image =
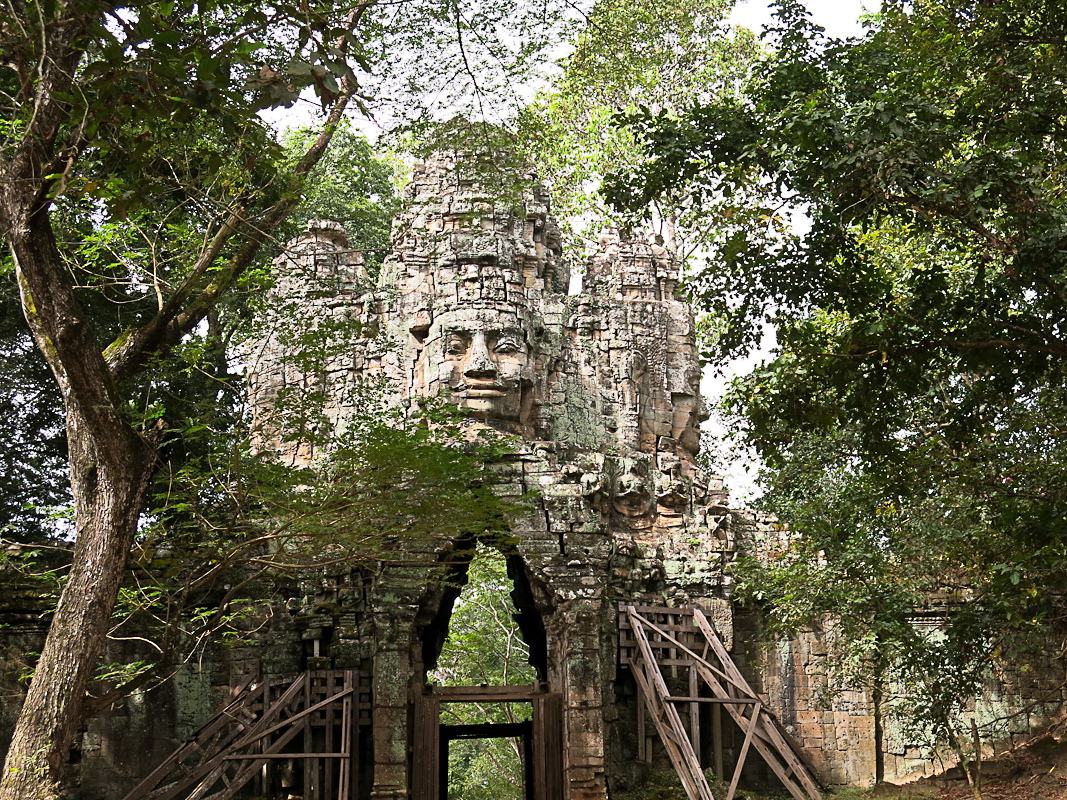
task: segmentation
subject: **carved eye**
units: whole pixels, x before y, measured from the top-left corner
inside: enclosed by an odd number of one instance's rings
[[[467,351],[468,347],[466,337],[454,334],[449,336],[446,342],[445,351],[447,355],[463,356]]]

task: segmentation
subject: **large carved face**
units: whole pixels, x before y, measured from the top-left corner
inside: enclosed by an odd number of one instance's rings
[[[439,377],[442,386],[447,386],[459,405],[478,417],[508,421],[519,421],[523,406],[523,391],[533,381],[533,359],[524,322],[517,315],[489,310],[450,312],[441,322],[440,339],[443,352]]]

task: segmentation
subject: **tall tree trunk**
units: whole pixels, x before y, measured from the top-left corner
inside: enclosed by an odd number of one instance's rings
[[[53,617],[50,630],[12,739],[0,786],[0,800],[50,800],[59,796],[58,784],[74,735],[81,723],[86,687],[95,672],[134,536],[155,457],[154,447],[134,430],[126,418],[98,344],[73,295],[44,209],[32,216],[26,234],[10,236],[27,320],[59,383],[65,402],[72,485],[77,524],[73,564]]]
[[[51,367],[64,399],[77,533],[73,562],[9,749],[0,781],[0,800],[51,800],[59,796],[59,784],[74,734],[84,721],[86,687],[96,669],[155,462],[157,448],[131,427],[116,382],[136,374],[198,324],[253,262],[264,240],[285,218],[300,199],[300,185],[328,147],[357,84],[346,77],[316,140],[295,167],[293,190],[247,225],[250,209],[242,205],[220,226],[157,317],[113,343],[108,360],[75,296],[71,276],[58,249],[48,211],[85,147],[88,115],[71,123],[68,99],[94,24],[103,25],[105,5],[57,0],[54,17],[42,18],[41,43],[25,50],[38,66],[19,99],[28,111],[26,130],[13,153],[0,154],[0,228],[14,257],[24,313],[37,344]],[[244,235],[222,269],[215,263],[240,227]],[[351,29],[369,4],[357,4],[348,15]],[[76,93],[92,92],[90,81]]]
[[[127,447],[109,447],[105,454],[81,421],[68,412],[68,435],[71,447],[72,484],[79,523],[73,565],[61,596],[13,738],[0,789],[2,800],[49,800],[59,796],[57,785],[75,733],[82,720],[81,706],[85,697],[87,684],[95,672],[124,570],[124,565],[137,528],[137,520],[150,471],[150,453],[142,443],[133,440]]]

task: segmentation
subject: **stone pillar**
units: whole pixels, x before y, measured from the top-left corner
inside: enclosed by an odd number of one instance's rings
[[[568,603],[558,614],[564,644],[561,667],[564,701],[565,780],[568,800],[603,800],[607,797],[603,721],[603,700],[605,688],[601,658],[600,634],[601,626],[599,600],[579,599]]]
[[[382,604],[376,606],[373,613],[376,649],[374,660],[372,687],[374,704],[372,720],[374,771],[371,800],[407,800],[410,790],[408,775],[409,708],[413,667],[413,631],[418,608],[414,605],[392,605]]]

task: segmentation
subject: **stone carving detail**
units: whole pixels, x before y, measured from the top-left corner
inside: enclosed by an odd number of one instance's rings
[[[497,466],[506,493],[538,492],[536,507],[527,519],[516,522],[509,563],[522,572],[528,621],[539,615],[546,663],[538,665],[552,688],[565,694],[568,784],[571,798],[605,798],[611,766],[628,760],[618,726],[633,723],[634,704],[620,716],[616,706],[615,625],[618,600],[655,604],[701,602],[716,611],[724,639],[731,641],[724,564],[732,557],[733,543],[721,480],[703,474],[695,462],[704,410],[698,390],[700,373],[692,309],[673,296],[679,264],[657,239],[635,240],[609,227],[586,263],[582,292],[568,296],[569,271],[546,194],[533,187],[518,206],[498,201],[456,171],[463,154],[451,154],[417,167],[392,235],[393,248],[373,289],[337,224],[315,220],[279,261],[279,294],[293,301],[284,321],[263,343],[254,378],[254,403],[264,439],[271,438],[273,403],[285,386],[307,384],[311,378],[286,368],[286,331],[357,319],[359,330],[317,376],[328,397],[326,413],[332,424],[343,426],[360,401],[357,387],[368,380],[387,379],[395,402],[404,405],[423,397],[445,398],[465,411],[471,428],[490,428],[515,437],[515,454]],[[361,629],[374,640],[375,742],[394,735],[406,711],[395,682],[418,688],[443,636],[451,603],[429,577],[436,565],[453,560],[459,543],[442,541],[408,546],[405,568],[388,567],[365,588],[372,609]],[[375,797],[405,792],[406,778],[395,757],[375,764]],[[308,448],[293,442],[285,451],[293,460],[314,457]]]

